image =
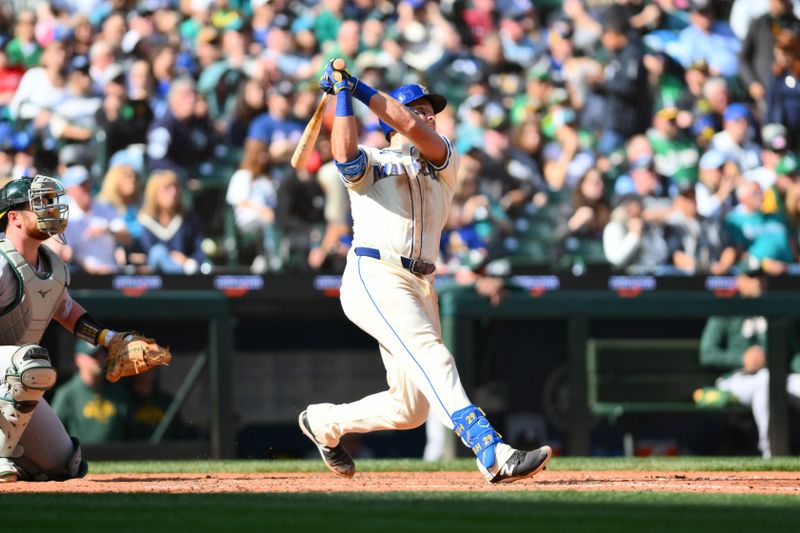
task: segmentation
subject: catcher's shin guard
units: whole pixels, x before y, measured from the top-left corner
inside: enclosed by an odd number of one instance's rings
[[[85,477],[88,472],[88,464],[82,458],[80,443],[76,437],[70,437],[73,447],[72,453],[66,458],[61,457],[57,459],[64,462],[56,462],[54,461],[49,464],[39,464],[25,456],[13,460],[16,469],[17,479],[24,481],[65,481],[71,479],[81,478]]]
[[[503,442],[500,435],[495,431],[486,418],[482,410],[476,406],[471,405],[452,414],[452,418],[454,425],[454,432],[476,455],[479,463],[487,470],[495,464],[495,446]]]
[[[56,370],[51,365],[47,350],[35,344],[28,344],[18,348],[11,357],[11,364],[4,377],[5,393],[0,399],[0,457],[7,458],[22,455],[22,450],[18,449],[18,444],[43,393],[53,387],[56,381]]]

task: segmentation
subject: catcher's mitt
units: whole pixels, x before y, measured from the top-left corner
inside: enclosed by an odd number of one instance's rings
[[[153,339],[145,337],[136,332],[117,332],[109,342],[105,376],[108,381],[115,382],[121,378],[142,373],[158,365],[167,365],[171,360],[171,354],[168,348],[161,347]]]

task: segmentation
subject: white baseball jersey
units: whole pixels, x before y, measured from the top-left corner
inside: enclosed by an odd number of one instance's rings
[[[386,429],[409,429],[423,425],[431,411],[449,428],[453,428],[452,413],[471,405],[460,380],[453,356],[442,342],[437,299],[432,276],[416,275],[395,263],[368,256],[356,256],[355,247],[367,247],[433,263],[437,257],[441,232],[445,224],[454,192],[459,159],[447,138],[448,159],[438,168],[420,157],[418,150],[409,144],[399,149],[379,149],[360,147],[367,154],[368,168],[360,179],[345,183],[349,190],[354,222],[354,242],[342,280],[341,301],[346,316],[378,341],[387,374],[388,389],[352,403],[335,405],[328,403],[310,405],[307,410],[308,421],[317,440],[327,446],[336,446],[341,436],[348,433],[362,433]]]
[[[360,145],[367,157],[367,169],[363,177],[353,183],[344,182],[350,193],[354,232],[353,246],[365,246],[394,252],[402,256],[434,263],[438,256],[440,236],[446,222],[455,188],[459,157],[447,138],[443,137],[448,147],[448,158],[441,167],[437,167],[420,157],[418,150],[412,144],[406,144],[399,148],[378,149]]]

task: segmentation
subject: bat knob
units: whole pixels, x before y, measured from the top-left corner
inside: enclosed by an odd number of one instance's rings
[[[332,65],[335,70],[343,71],[346,67],[346,63],[344,59],[340,58],[335,58],[332,64]]]

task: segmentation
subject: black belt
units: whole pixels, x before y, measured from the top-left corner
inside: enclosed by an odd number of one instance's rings
[[[389,252],[382,252],[378,249],[369,247],[356,247],[353,252],[358,256],[365,256],[397,264],[399,258],[399,266],[415,274],[424,275],[432,274],[435,270],[435,264],[418,259],[413,259]]]

